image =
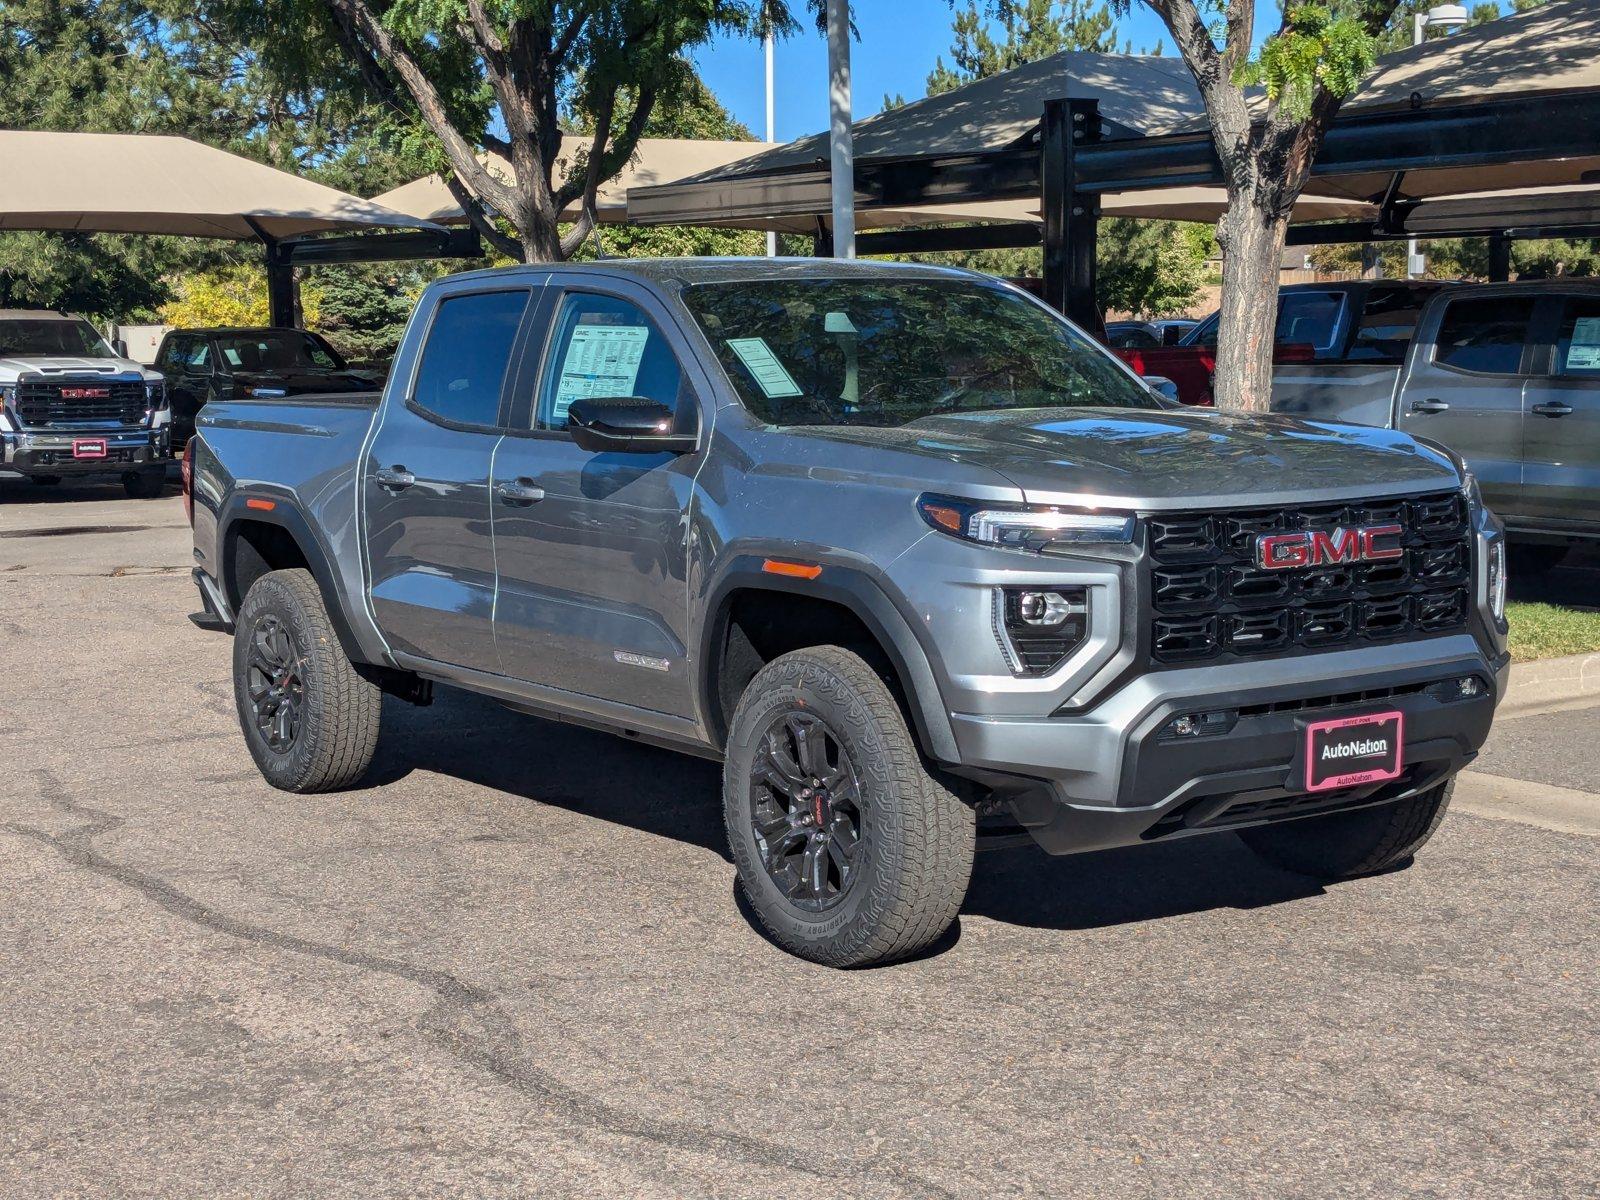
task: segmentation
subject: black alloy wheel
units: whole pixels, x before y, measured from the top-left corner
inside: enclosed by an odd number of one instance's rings
[[[291,629],[272,614],[262,614],[252,629],[248,658],[247,687],[255,724],[268,748],[280,755],[292,751],[301,730],[305,699],[305,657]]]
[[[857,773],[837,733],[817,714],[792,710],[773,719],[762,734],[751,770],[751,821],[761,861],[773,883],[792,905],[807,912],[820,912],[835,906],[847,895],[857,876],[857,852],[863,836],[863,803]]]

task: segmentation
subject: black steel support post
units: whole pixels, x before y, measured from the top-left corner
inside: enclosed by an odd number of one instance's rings
[[[1095,291],[1097,233],[1099,209],[1098,197],[1079,192],[1076,185],[1076,151],[1082,146],[1097,141],[1101,133],[1097,101],[1080,99],[1047,101],[1040,152],[1041,199],[1044,223],[1043,299],[1083,327],[1093,330],[1101,323]]]
[[[1509,282],[1511,263],[1511,239],[1503,233],[1493,233],[1488,238],[1488,273],[1490,282]]]

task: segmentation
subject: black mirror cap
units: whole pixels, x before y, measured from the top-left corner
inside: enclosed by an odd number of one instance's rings
[[[676,431],[675,413],[669,407],[657,401],[641,397],[586,397],[574,400],[568,410],[567,425],[575,443],[582,449],[598,452],[688,454],[697,448],[697,436]]]

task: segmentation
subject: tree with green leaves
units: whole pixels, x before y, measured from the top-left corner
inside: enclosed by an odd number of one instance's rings
[[[1219,408],[1263,411],[1269,408],[1278,277],[1290,216],[1334,116],[1374,63],[1378,42],[1399,0],[1353,0],[1336,8],[1320,2],[1290,3],[1254,58],[1256,7],[1254,0],[1143,0],[1163,21],[1198,86],[1230,203],[1216,230],[1223,259],[1223,288],[1214,394]],[[1247,87],[1262,87],[1266,101],[1258,108],[1247,99]],[[1131,0],[1114,0],[1124,12]]]
[[[978,79],[986,78],[1065,50],[1111,53],[1117,51],[1114,18],[1106,5],[1087,0],[996,0],[981,10],[975,0],[968,0],[966,7],[955,14],[950,67],[939,57],[927,80],[927,96],[946,93]]]
[[[354,70],[370,93],[409,119],[436,144],[438,163],[474,225],[502,255],[525,261],[554,261],[573,255],[588,237],[595,192],[629,160],[658,103],[685,83],[684,53],[722,31],[791,30],[794,23],[783,0],[213,0],[201,0],[202,11],[255,47],[272,69],[310,84]],[[563,119],[585,119],[593,132],[571,170],[561,163]],[[480,152],[496,153],[510,165],[509,177],[488,168]],[[584,217],[563,233],[559,214],[576,203]]]

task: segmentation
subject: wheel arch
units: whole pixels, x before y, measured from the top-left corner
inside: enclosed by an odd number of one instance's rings
[[[710,594],[701,633],[697,688],[707,731],[717,748],[724,745],[736,695],[726,695],[724,667],[739,648],[730,644],[741,597],[790,597],[806,605],[826,604],[848,615],[871,640],[898,682],[900,695],[922,751],[937,762],[957,762],[960,754],[929,656],[907,621],[880,586],[857,567],[823,562],[821,572],[812,579],[766,571],[764,557],[752,555],[735,558]],[[792,648],[821,642],[802,640]],[[751,676],[761,663],[757,660],[748,671]]]

